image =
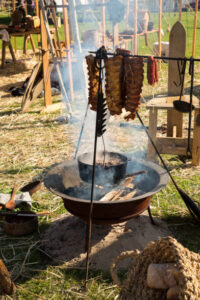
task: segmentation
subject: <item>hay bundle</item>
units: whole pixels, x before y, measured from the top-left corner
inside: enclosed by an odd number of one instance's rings
[[[200,255],[196,253],[192,252],[185,248],[172,237],[165,237],[156,242],[150,242],[141,253],[139,250],[133,251],[123,252],[114,262],[111,267],[111,274],[113,279],[121,288],[119,299],[124,300],[144,299],[142,300],[152,299],[157,300],[166,299],[167,290],[160,290],[149,288],[147,284],[147,269],[150,264],[174,263],[179,272],[178,293],[178,298],[182,300],[191,299],[200,299]],[[118,263],[122,260],[128,257],[132,257],[132,256],[136,257],[128,272],[127,278],[122,285],[115,270]]]

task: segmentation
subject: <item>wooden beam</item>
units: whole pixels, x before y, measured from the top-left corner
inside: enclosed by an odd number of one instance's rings
[[[23,48],[23,54],[26,54],[27,46],[28,37],[30,37],[28,35],[24,35],[24,39]]]
[[[40,10],[40,14],[41,32],[42,52],[43,71],[44,87],[44,98],[45,106],[51,105],[52,103],[51,88],[50,75],[49,56],[49,48],[47,35],[42,12]]]
[[[69,27],[68,16],[68,12],[66,7],[63,7],[63,15],[64,27],[65,41],[65,45],[67,49],[70,49],[70,34]],[[62,0],[62,4],[65,5],[67,4],[66,0]]]
[[[106,18],[105,5],[104,7],[105,0],[102,0],[102,5],[103,5],[101,10],[102,16],[102,28],[103,40],[103,44],[106,48]]]
[[[1,67],[3,68],[5,64],[6,50],[6,43],[8,42],[2,41],[2,60]]]
[[[16,37],[14,37],[14,48],[15,54],[17,50],[17,46]],[[15,0],[12,0],[12,9],[14,13],[15,10]]]
[[[181,23],[182,15],[182,0],[179,0],[179,20]]]
[[[75,49],[78,53],[82,53],[82,49],[80,39],[78,23],[76,9],[75,0],[72,0],[68,2],[69,6],[70,21],[71,21],[73,36],[74,43]]]
[[[30,40],[32,48],[32,49],[35,55],[36,50],[34,40],[31,34],[30,35]]]
[[[197,22],[198,6],[199,0],[196,0],[195,5],[195,14],[194,19],[193,34],[193,38],[192,51],[192,55],[194,58],[195,54],[196,38],[196,36]]]
[[[196,110],[195,112],[194,121],[193,141],[192,156],[192,164],[198,166],[200,165],[200,110]]]
[[[71,58],[70,40],[69,20],[68,17],[68,11],[66,7],[63,7],[63,11],[64,25],[65,41],[65,45],[67,50],[67,57],[68,65],[69,77],[70,93],[70,97],[72,101],[74,100],[74,96],[73,81],[72,65]],[[62,0],[62,4],[65,5],[67,4],[66,0]]]
[[[130,10],[130,0],[126,0],[126,13],[125,17],[126,19],[125,21],[126,27],[125,27],[127,31],[129,27],[128,21]],[[127,39],[124,40],[126,49],[130,48],[129,47],[129,40],[125,40]]]
[[[188,139],[186,138],[182,138],[164,137],[157,137],[156,141],[156,145],[160,153],[163,154],[182,155],[187,155],[187,147]],[[192,148],[193,140],[193,139],[191,139],[191,146]]]
[[[36,12],[36,16],[40,17],[39,14],[39,5],[38,0],[35,0]],[[37,35],[37,41],[39,44],[40,40],[40,35]]]
[[[158,28],[158,55],[161,56],[162,56],[162,36],[161,32],[162,28],[162,0],[159,0],[159,13]],[[161,60],[159,60],[158,67],[159,71],[161,68]]]
[[[126,0],[126,21],[125,22],[126,26],[126,30],[129,28],[128,21],[129,14],[130,10],[130,0]]]
[[[137,37],[138,25],[138,0],[134,0],[134,55],[137,55],[138,51]]]
[[[115,50],[118,46],[119,48],[119,36],[118,23],[117,23],[113,25],[113,47]]]
[[[158,110],[153,108],[150,108],[149,117],[149,133],[154,143],[156,144],[157,125],[158,114]],[[150,160],[154,161],[156,156],[156,152],[150,141],[148,141],[147,159]]]

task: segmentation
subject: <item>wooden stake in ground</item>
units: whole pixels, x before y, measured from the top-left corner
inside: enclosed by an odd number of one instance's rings
[[[67,60],[68,62],[69,78],[70,92],[70,96],[72,101],[74,100],[74,96],[73,81],[72,67],[71,56],[70,41],[71,41],[70,37],[69,22],[68,16],[68,12],[66,7],[63,7],[63,14],[64,26],[65,40],[65,44],[67,51]],[[62,5],[67,5],[67,4],[66,0],[62,0]]]
[[[161,33],[162,27],[162,0],[159,0],[159,21],[158,19],[159,23],[158,36],[158,55],[161,56],[162,54],[162,37]],[[161,60],[159,60],[158,69],[161,70]]]
[[[10,274],[7,269],[2,260],[0,258],[0,289],[2,289],[4,293],[10,295],[14,293],[15,293],[16,288],[14,284],[11,279]]]
[[[16,54],[17,48],[16,37],[14,37],[14,48]],[[12,10],[14,13],[15,9],[15,0],[12,0]]]
[[[105,5],[105,0],[102,0],[102,8],[101,12],[102,16],[102,34],[103,40],[102,38],[103,44],[106,48],[106,23],[105,19],[106,21],[105,12],[105,7],[104,3]]]
[[[193,38],[192,53],[193,58],[195,54],[196,36],[197,22],[197,20],[198,6],[199,0],[196,0],[195,5],[195,12],[194,23],[193,34]]]
[[[179,0],[179,20],[181,23],[182,13],[182,0]]]
[[[137,21],[138,17],[138,0],[134,0],[134,55],[137,55],[138,49],[137,40],[138,42],[137,38],[138,39],[137,33],[138,29],[138,19]]]

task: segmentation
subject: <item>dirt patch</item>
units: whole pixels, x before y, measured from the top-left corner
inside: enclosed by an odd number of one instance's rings
[[[156,241],[160,237],[171,235],[170,231],[165,223],[159,219],[155,219],[157,225],[152,225],[149,218],[145,213],[141,215],[121,224],[109,225],[92,225],[92,249],[90,259],[90,268],[92,269],[109,270],[112,260],[117,257],[120,253],[124,251],[137,249],[142,250],[149,241]],[[45,232],[42,238],[42,243],[45,251],[56,263],[66,263],[67,266],[72,267],[78,267],[85,266],[85,260],[86,256],[85,249],[85,242],[86,224],[80,219],[74,216],[69,215],[61,219],[54,221]],[[120,265],[119,268],[128,268],[130,264],[130,260],[127,260]]]

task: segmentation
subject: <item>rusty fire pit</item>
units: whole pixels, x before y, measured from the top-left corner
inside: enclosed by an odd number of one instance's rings
[[[148,161],[132,160],[128,162],[127,169],[127,174],[143,170],[147,173],[137,176],[135,183],[139,192],[130,200],[125,200],[127,201],[120,200],[113,202],[100,202],[94,198],[93,215],[93,223],[100,224],[111,224],[123,222],[135,216],[140,214],[149,207],[151,196],[166,186],[168,182],[168,175],[166,171],[158,165]],[[90,185],[88,188],[87,196],[82,193],[79,188],[83,181],[80,179],[78,165],[76,161],[66,161],[64,162],[52,167],[47,174],[44,180],[45,186],[53,193],[63,198],[65,207],[70,213],[83,219],[88,222],[89,209],[90,207]],[[98,182],[94,183],[98,185]]]

